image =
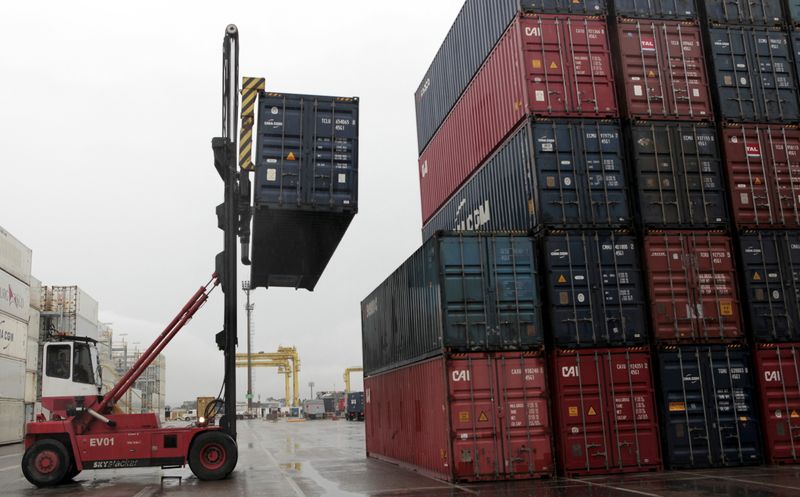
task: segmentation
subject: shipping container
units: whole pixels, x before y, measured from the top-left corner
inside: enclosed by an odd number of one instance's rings
[[[34,309],[41,310],[42,286],[41,281],[31,275],[30,280],[30,306]]]
[[[30,293],[29,286],[10,274],[0,269],[0,320],[5,319],[7,317],[27,322],[29,318],[30,310]]]
[[[753,26],[757,25],[780,26],[784,24],[783,13],[780,2],[776,0],[704,0],[707,20],[712,23]]]
[[[738,346],[704,345],[700,346],[666,347],[659,351],[659,368],[661,380],[662,422],[665,444],[665,464],[672,469],[684,468],[688,469],[753,464],[759,464],[762,460],[759,422],[749,352]]]
[[[423,151],[498,41],[520,11],[546,12],[576,14],[603,14],[606,10],[606,0],[491,0],[467,0],[461,10],[415,92],[416,118],[419,154]]]
[[[617,16],[628,18],[663,19],[696,19],[698,16],[697,8],[694,0],[615,0],[614,4]]]
[[[553,234],[544,237],[542,266],[545,274],[546,302],[546,315],[549,319],[548,329],[551,330],[553,342],[557,347],[595,347],[644,344],[648,338],[645,310],[646,292],[643,283],[639,252],[636,240],[632,235],[601,231],[583,231]]]
[[[42,310],[51,313],[57,313],[62,316],[79,316],[91,323],[97,324],[99,319],[99,303],[78,286],[51,286],[49,287],[43,287],[43,295]]]
[[[24,322],[11,317],[0,315],[0,356],[12,358],[25,361],[27,354],[27,346],[28,334],[27,330],[28,324]]]
[[[23,400],[25,391],[25,359],[18,359],[0,356],[0,399]]]
[[[324,401],[320,399],[315,399],[313,400],[306,400],[303,404],[303,414],[306,419],[323,419],[326,411]]]
[[[653,120],[657,119],[676,120],[709,121],[714,119],[700,29],[695,22],[683,21],[620,19],[617,24],[619,51],[617,55],[621,70],[618,77],[620,90],[625,92],[626,116],[635,119]]]
[[[30,284],[32,256],[32,251],[0,226],[0,271],[5,271],[19,280],[26,285]]]
[[[553,411],[558,434],[556,449],[559,471],[569,477],[630,472],[657,471],[661,466],[660,445],[656,402],[654,392],[650,354],[647,348],[602,348],[587,350],[556,350],[552,357],[553,390],[556,394]]]
[[[800,343],[789,343],[785,344],[759,344],[755,354],[755,369],[759,384],[761,413],[764,428],[765,450],[765,459],[772,464],[800,463]]]
[[[24,433],[25,421],[25,406],[23,400],[0,400],[0,445],[22,442]]]
[[[358,189],[358,118],[359,102],[357,98],[349,98],[269,93],[259,94],[259,111],[255,151],[256,157],[252,246],[251,286],[255,288],[273,286],[313,289],[357,211]]]
[[[728,228],[727,201],[722,173],[722,164],[715,127],[702,123],[668,123],[652,122],[638,122],[630,127],[633,162],[636,178],[640,223],[645,228],[665,229],[672,228],[684,229],[697,228]]]
[[[37,339],[37,341],[35,341],[29,337],[26,344],[26,348],[25,367],[27,371],[39,372],[40,366],[38,362],[39,356],[39,350],[40,344]]]
[[[730,237],[715,233],[696,231],[653,233],[644,237],[647,280],[649,289],[654,338],[662,342],[681,342],[740,339],[743,335],[738,298],[736,278]]]
[[[786,12],[787,21],[790,26],[797,26],[800,22],[800,0],[787,0],[786,5],[789,8]]]
[[[483,351],[537,348],[543,344],[537,271],[532,238],[527,236],[485,235],[440,233],[430,239],[361,303],[364,374],[369,376],[438,354],[444,350],[467,351]]]
[[[36,396],[37,374],[31,371],[26,371],[25,375],[25,379],[24,402],[33,404],[36,400]]]
[[[401,464],[437,478],[450,481],[481,481],[538,478],[552,475],[554,468],[545,359],[540,352],[501,352],[497,353],[472,353],[445,355],[378,375],[365,378],[366,415],[366,443],[368,456]]]
[[[40,337],[41,333],[40,326],[41,328],[41,316],[39,311],[31,307],[27,328],[27,335],[29,340],[33,340],[38,341]]]
[[[628,199],[620,130],[617,121],[582,120],[527,121],[500,148],[423,226],[423,238],[427,239],[439,230],[472,231],[535,231],[542,227],[557,228],[606,228],[631,226],[632,220]]]
[[[786,34],[776,29],[739,26],[717,26],[709,30],[712,60],[710,67],[715,75],[715,88],[722,121],[745,122],[793,122],[800,119],[796,90],[794,68]]]
[[[346,417],[349,420],[354,420],[363,421],[365,415],[364,392],[351,392],[347,394]]]
[[[745,233],[740,236],[740,245],[742,265],[741,271],[744,282],[744,301],[749,322],[749,328],[755,340],[766,342],[785,342],[800,341],[800,231],[760,231]]]
[[[420,156],[419,171],[423,203],[423,222],[427,220],[485,160],[526,116],[566,117],[616,117],[618,113],[607,29],[604,19],[583,16],[529,15],[520,18],[513,23]]]
[[[729,125],[722,130],[726,161],[726,167],[731,195],[732,214],[739,228],[800,228],[800,130],[795,126],[785,126],[761,124]]]

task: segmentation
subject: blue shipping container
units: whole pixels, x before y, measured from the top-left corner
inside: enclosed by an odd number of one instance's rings
[[[423,239],[428,239],[438,230],[473,231],[533,231],[543,228],[564,229],[579,228],[596,229],[630,227],[631,217],[623,161],[620,129],[616,121],[564,119],[566,120],[529,121],[522,125],[441,208],[423,228]]]
[[[543,344],[537,273],[533,240],[527,236],[438,234],[422,246],[361,303],[364,374],[371,375],[440,354],[445,350],[466,351],[532,350]]]
[[[577,14],[603,14],[606,10],[606,0],[466,0],[415,93],[416,117],[419,154],[423,151],[514,18],[522,11]]]
[[[742,265],[742,276],[744,280],[746,312],[750,324],[749,328],[758,342],[791,342],[800,341],[800,231],[761,231],[743,234],[740,238],[740,245]]]
[[[617,15],[623,17],[653,19],[695,19],[698,15],[697,8],[694,0],[615,0],[614,4]]]
[[[358,99],[351,98],[269,93],[259,94],[257,131],[255,149],[255,180],[252,247],[251,284],[253,288],[274,286],[313,289],[319,279],[357,211],[358,183]]]
[[[709,345],[702,346],[664,347],[658,353],[663,413],[662,418],[662,432],[666,442],[665,451],[665,466],[674,469],[760,464],[762,460],[759,424],[750,356],[748,352],[739,346]]]
[[[546,313],[549,318],[548,327],[552,332],[554,345],[558,347],[605,347],[638,345],[646,343],[648,335],[645,313],[646,292],[644,287],[641,268],[640,255],[635,237],[611,232],[583,231],[562,233],[545,236],[543,242],[544,252],[542,261],[547,290]]]

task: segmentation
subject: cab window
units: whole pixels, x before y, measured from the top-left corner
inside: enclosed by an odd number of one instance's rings
[[[91,384],[95,384],[91,356],[91,349],[88,344],[82,343],[75,343],[74,346],[73,361],[74,365],[72,378],[74,382],[80,383]]]
[[[47,347],[46,368],[45,374],[50,377],[66,379],[70,378],[71,363],[70,350],[70,346],[66,344],[62,345],[51,345]]]

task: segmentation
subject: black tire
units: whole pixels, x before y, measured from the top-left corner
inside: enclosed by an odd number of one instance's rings
[[[207,481],[224,479],[232,472],[238,462],[238,449],[235,441],[227,434],[219,430],[202,432],[193,440],[189,454],[189,466],[193,473],[201,480]]]
[[[21,466],[24,476],[29,482],[38,487],[46,487],[58,485],[64,481],[72,466],[72,458],[64,445],[56,439],[43,439],[33,443],[24,453]]]

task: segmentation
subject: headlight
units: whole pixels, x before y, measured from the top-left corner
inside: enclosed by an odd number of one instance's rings
[[[206,421],[205,417],[202,416],[198,418],[198,423],[197,421],[198,426],[204,426],[206,425]]]

